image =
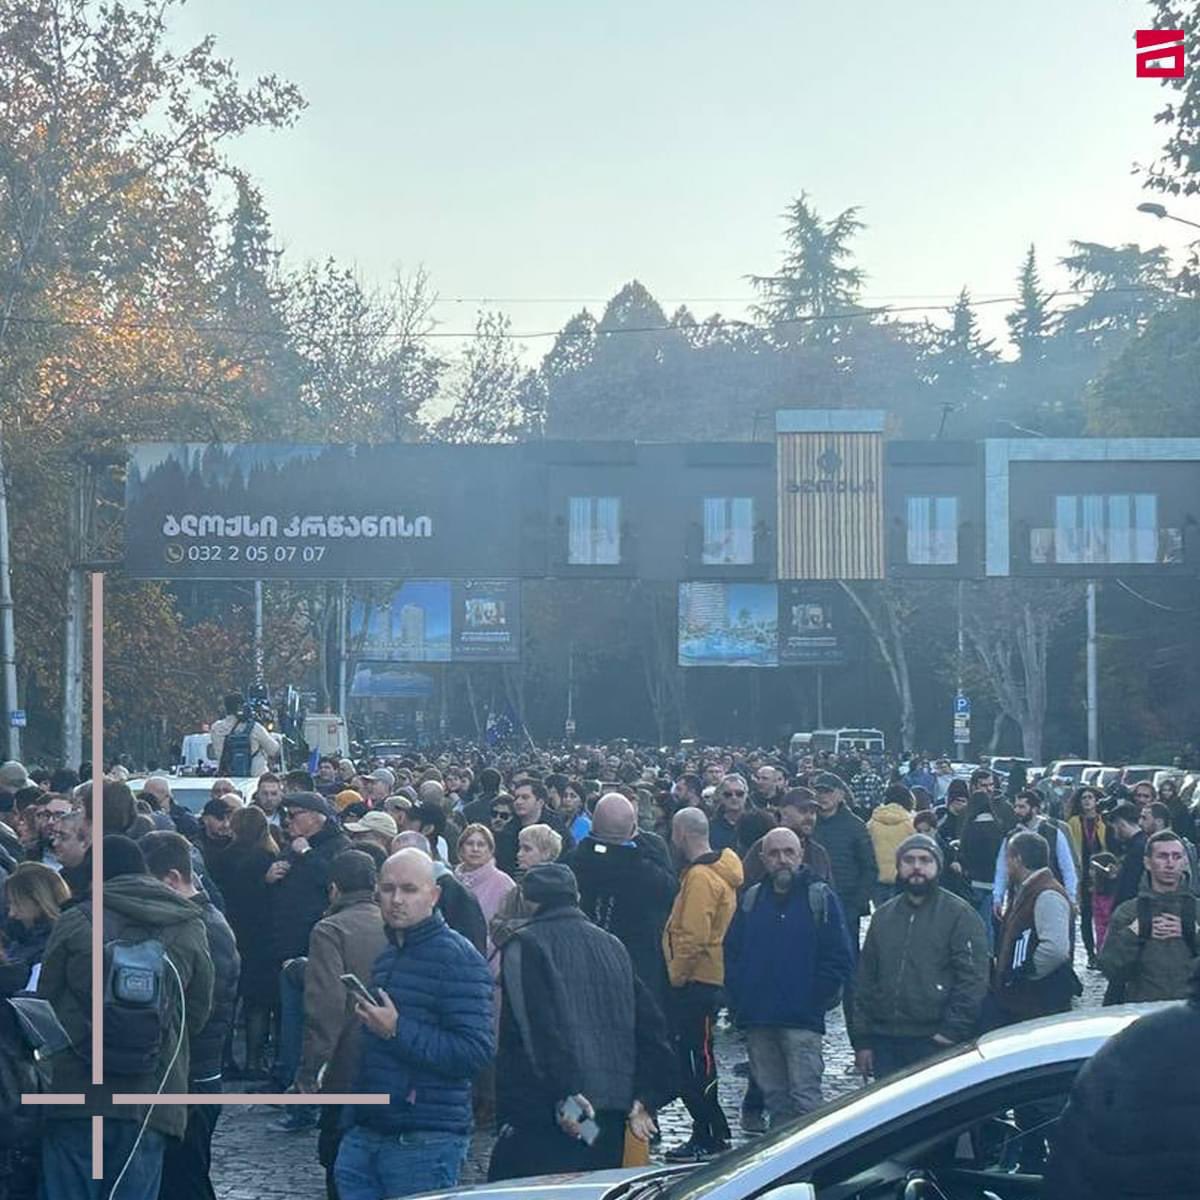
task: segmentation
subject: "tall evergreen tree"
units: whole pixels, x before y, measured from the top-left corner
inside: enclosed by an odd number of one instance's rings
[[[1032,365],[1044,359],[1046,342],[1052,331],[1052,317],[1048,305],[1050,296],[1041,290],[1035,255],[1035,247],[1031,243],[1018,277],[1019,297],[1018,307],[1006,317],[1011,339],[1018,351],[1018,358],[1021,363]]]
[[[964,286],[950,311],[951,321],[949,328],[934,333],[927,363],[934,401],[941,407],[942,419],[939,423],[939,434],[951,429],[958,437],[976,434],[984,417],[984,402],[993,386],[992,369],[999,355],[993,348],[994,339],[985,340],[981,337],[968,289]],[[963,416],[951,426],[950,415],[961,412]]]
[[[838,323],[830,318],[837,314],[856,311],[866,273],[853,264],[852,240],[865,226],[858,218],[858,207],[847,208],[831,221],[823,221],[803,192],[785,211],[785,253],[778,274],[748,277],[763,299],[753,310],[757,318],[774,326],[773,337],[779,343],[836,340],[839,334]]]

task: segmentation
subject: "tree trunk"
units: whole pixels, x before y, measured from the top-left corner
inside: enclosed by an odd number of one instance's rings
[[[1006,714],[1002,708],[997,707],[993,720],[991,736],[989,742],[988,753],[990,757],[998,754]]]
[[[903,633],[895,607],[883,598],[886,626],[879,620],[855,589],[842,580],[839,585],[852,601],[867,624],[886,667],[901,708],[901,737],[904,744],[902,749],[910,750],[916,747],[916,717],[906,656]]]

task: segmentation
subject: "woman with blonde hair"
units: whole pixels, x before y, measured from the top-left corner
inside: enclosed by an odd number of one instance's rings
[[[18,865],[8,879],[5,886],[9,923],[0,970],[0,996],[10,996],[25,989],[35,968],[39,967],[53,926],[70,896],[70,890],[57,871],[41,863],[24,861]]]

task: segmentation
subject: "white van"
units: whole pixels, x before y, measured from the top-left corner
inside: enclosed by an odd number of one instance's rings
[[[335,755],[349,758],[350,750],[348,730],[345,718],[338,713],[308,713],[305,717],[303,733],[304,741],[310,752],[316,750],[320,756]]]
[[[818,730],[812,732],[808,751],[814,753],[825,751],[837,755],[854,753],[873,755],[883,755],[885,748],[884,734],[878,729],[843,728]]]

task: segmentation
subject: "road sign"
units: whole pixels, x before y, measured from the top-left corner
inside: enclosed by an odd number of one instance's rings
[[[954,715],[954,726],[953,739],[956,744],[967,744],[971,741],[970,732],[970,717],[969,712],[956,711]]]
[[[956,715],[969,715],[971,711],[971,707],[969,697],[960,693],[956,695],[954,703],[954,711]]]
[[[10,719],[10,727],[15,728],[25,728],[27,723],[25,710],[12,710],[9,715]]]

